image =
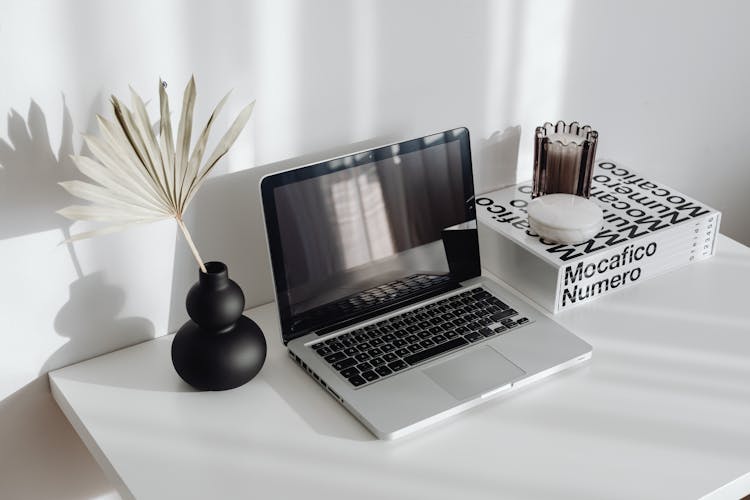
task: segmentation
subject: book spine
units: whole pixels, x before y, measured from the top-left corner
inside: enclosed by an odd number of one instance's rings
[[[686,224],[676,226],[633,241],[629,241],[602,252],[575,260],[560,267],[558,274],[554,313],[594,300],[601,296],[626,287],[680,266],[709,257],[714,254],[716,236],[718,232],[720,214],[715,211]]]

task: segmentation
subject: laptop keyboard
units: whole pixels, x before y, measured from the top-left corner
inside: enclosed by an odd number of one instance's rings
[[[457,350],[487,338],[501,334],[528,323],[529,319],[522,316],[499,299],[480,287],[475,288],[381,321],[317,343],[311,346],[333,369],[337,371],[355,387],[360,387],[392,375],[409,367],[423,363],[443,354]]]

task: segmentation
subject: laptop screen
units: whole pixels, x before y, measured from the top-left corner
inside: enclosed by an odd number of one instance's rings
[[[262,193],[284,341],[315,331],[321,333],[368,318],[456,287],[460,281],[480,274],[476,231],[468,131],[462,128],[387,146],[272,175],[262,181]]]

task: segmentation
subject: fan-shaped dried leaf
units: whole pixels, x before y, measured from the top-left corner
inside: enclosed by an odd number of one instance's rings
[[[71,158],[79,170],[86,176],[114,193],[123,196],[131,196],[141,201],[142,204],[151,208],[168,214],[170,212],[160,203],[155,203],[153,196],[130,178],[121,174],[118,170],[108,168],[92,159],[82,156],[71,156]]]
[[[145,105],[142,100],[131,87],[131,100],[135,113],[131,113],[134,124],[144,144],[149,158],[158,178],[160,183],[163,185],[168,198],[174,205],[174,200],[171,195],[170,180],[162,160],[162,156],[159,144],[152,128]]]
[[[155,199],[159,199],[163,205],[169,207],[170,203],[158,184],[153,178],[133,150],[125,134],[119,126],[99,116],[99,123],[105,140],[92,137],[84,136],[87,144],[97,158],[108,167],[119,171],[131,178],[149,192]],[[88,144],[90,139],[92,143]]]
[[[166,168],[172,191],[172,199],[177,201],[177,170],[175,166],[175,152],[168,97],[162,80],[160,78],[159,85],[160,107],[160,142],[162,157],[162,163]]]
[[[204,128],[195,145],[194,149],[187,167],[185,178],[190,180],[189,188],[191,187],[197,175],[203,156],[212,125],[223,107],[231,92],[230,90],[217,105],[208,120]],[[189,190],[184,191],[185,196],[180,199],[180,210],[184,209],[184,203],[186,198],[189,193]]]
[[[161,81],[159,88],[160,121],[156,132],[152,127],[145,103],[131,87],[133,112],[113,95],[111,99],[115,121],[96,116],[102,137],[84,136],[85,142],[97,160],[81,156],[72,156],[73,161],[81,172],[96,184],[80,181],[60,182],[61,186],[74,196],[90,201],[92,205],[73,205],[58,211],[61,215],[76,220],[110,222],[111,226],[74,235],[67,241],[73,241],[120,230],[136,224],[174,217],[183,233],[194,256],[204,272],[205,267],[182,219],[186,207],[215,165],[227,152],[236,140],[252,113],[254,102],[242,110],[201,169],[201,163],[211,129],[229,94],[219,102],[207,122],[189,157],[193,115],[196,95],[195,80],[191,77],[184,91],[181,116],[175,143],[170,115],[168,97]]]
[[[175,167],[179,175],[180,183],[180,187],[178,193],[178,198],[182,201],[186,180],[189,148],[192,132],[193,113],[196,93],[194,77],[192,77],[184,90],[182,111],[177,135]],[[181,202],[178,206],[182,206]]]
[[[188,195],[182,208],[184,211],[207,176],[219,160],[226,154],[233,144],[246,124],[254,109],[255,101],[253,101],[242,110],[237,117],[228,131],[222,138],[207,162],[201,173],[194,179],[188,192]]]

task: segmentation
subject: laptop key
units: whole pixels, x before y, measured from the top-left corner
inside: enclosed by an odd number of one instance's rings
[[[408,345],[408,350],[412,353],[418,352],[418,351],[422,350],[422,347],[418,344],[414,344],[409,346]]]
[[[328,363],[334,363],[342,360],[347,358],[347,357],[344,353],[340,352],[336,352],[334,353],[329,355],[324,358]]]
[[[348,347],[342,352],[348,356],[354,356],[359,353],[359,350],[356,348],[352,347]]]
[[[356,366],[360,373],[361,372],[368,371],[368,370],[372,370],[373,366],[368,362],[362,362]]]
[[[480,329],[478,333],[482,334],[485,337],[490,337],[494,335],[495,333],[494,331],[489,328],[485,328],[487,327]]]
[[[458,337],[449,341],[403,358],[405,362],[411,365],[413,365],[430,358],[468,344],[466,340],[460,337]]]
[[[392,362],[398,359],[398,357],[396,354],[392,353],[388,353],[384,355],[383,358],[386,362],[387,363]]]
[[[395,372],[402,370],[408,367],[409,365],[405,362],[402,360],[398,360],[388,364],[388,367]]]
[[[494,322],[498,322],[517,313],[518,312],[513,309],[507,309],[505,310],[494,314],[490,317]]]
[[[374,358],[369,361],[370,363],[371,364],[376,367],[381,365],[385,363],[385,362],[382,358],[378,357],[377,357],[375,358]]]
[[[351,367],[345,369],[341,371],[342,376],[343,376],[348,379],[349,378],[359,374],[359,370],[355,367]]]
[[[387,366],[384,365],[382,366],[377,367],[375,371],[380,375],[385,376],[389,375],[393,373]]]
[[[326,356],[332,354],[332,352],[330,348],[326,347],[320,347],[315,349],[318,355],[319,354],[321,356]]]
[[[395,355],[396,354],[401,357],[407,356],[411,354],[411,350],[410,352],[407,348],[400,348],[395,351]]]
[[[441,334],[437,335],[435,335],[432,340],[437,344],[444,342],[447,338],[445,335]]]
[[[523,324],[528,322],[529,321],[528,318],[524,317],[523,317],[516,319],[517,324]]]
[[[502,326],[495,327],[494,330],[497,333],[502,333],[506,331],[507,331],[507,329],[506,327],[501,325]]]
[[[480,333],[476,332],[472,332],[464,336],[465,339],[471,342],[475,342],[480,340],[484,338]]]
[[[357,364],[356,360],[352,358],[349,358],[336,362],[332,365],[337,371],[341,371],[345,369],[353,366]]]
[[[354,356],[356,360],[362,362],[362,361],[366,361],[370,359],[370,355],[366,353],[359,353]]]
[[[353,376],[348,378],[349,382],[354,386],[357,387],[362,385],[367,382],[364,378],[359,375],[355,375]]]
[[[342,344],[339,342],[333,342],[329,344],[329,348],[331,348],[334,352],[343,350],[344,348],[343,344]]]
[[[361,372],[361,376],[367,381],[370,382],[378,379],[379,375],[373,371],[366,371],[362,373]]]

